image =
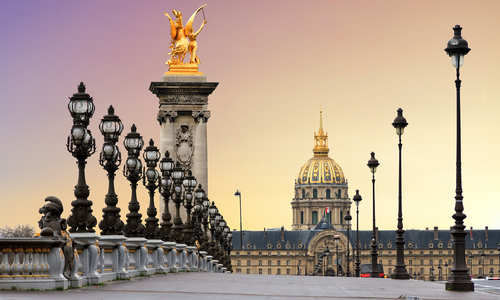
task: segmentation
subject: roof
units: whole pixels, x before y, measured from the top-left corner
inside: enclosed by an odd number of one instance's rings
[[[318,233],[328,228],[323,228],[325,224],[321,222],[312,230],[276,231],[243,231],[243,249],[260,250],[307,250],[310,240]],[[434,239],[434,230],[407,230],[404,235],[405,239],[405,248],[410,249],[451,249],[453,245],[451,239],[450,230],[437,230],[437,239]],[[468,230],[466,238],[466,249],[496,249],[500,243],[500,230],[480,230]],[[396,232],[393,230],[382,230],[378,232],[378,243],[379,249],[395,249]],[[363,230],[359,232],[361,249],[369,249],[372,234],[372,230]],[[240,247],[240,231],[233,231],[232,239],[233,251],[243,250]],[[350,237],[351,245],[355,244],[356,235],[351,230]],[[338,231],[344,235],[347,231]],[[330,229],[332,225],[326,224]]]

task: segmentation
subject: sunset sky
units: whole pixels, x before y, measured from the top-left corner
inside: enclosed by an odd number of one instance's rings
[[[292,218],[290,202],[294,193],[294,181],[302,165],[312,156],[313,132],[318,129],[320,108],[324,111],[324,126],[329,135],[330,156],[341,166],[348,181],[350,198],[358,188],[364,200],[360,204],[360,228],[371,229],[371,175],[366,164],[373,150],[381,164],[377,172],[377,224],[380,229],[395,229],[397,212],[397,137],[391,125],[398,107],[402,108],[409,124],[403,137],[403,203],[405,228],[422,229],[435,226],[447,230],[453,223],[456,132],[455,72],[444,50],[455,24],[460,24],[472,50],[466,57],[462,73],[463,184],[466,226],[500,228],[500,66],[500,1],[209,1],[205,12],[208,23],[198,38],[201,71],[220,85],[209,98],[208,146],[209,198],[215,201],[231,228],[239,228],[239,207],[233,194],[238,187],[242,192],[244,229],[260,230],[264,228],[284,226],[290,228]],[[0,88],[1,92],[0,127],[0,187],[1,195],[0,226],[20,224],[35,225],[39,218],[38,209],[47,195],[60,196],[65,206],[64,216],[69,217],[77,175],[76,161],[66,149],[66,139],[72,123],[67,107],[68,97],[74,93],[80,80],[86,83],[88,92],[94,99],[96,110],[90,126],[99,150],[88,161],[86,174],[95,217],[100,221],[107,187],[106,173],[97,162],[103,140],[97,126],[111,103],[126,126],[119,145],[124,156],[123,138],[134,122],[146,141],[152,138],[158,142],[160,129],[157,119],[158,100],[148,89],[151,81],[159,81],[166,70],[170,42],[168,19],[162,14],[173,9],[183,11],[185,21],[203,1],[125,1],[121,0],[55,1],[9,1],[0,3]],[[131,188],[119,169],[116,181],[122,220],[128,211]],[[147,191],[141,184],[138,191],[142,214],[146,215]]]

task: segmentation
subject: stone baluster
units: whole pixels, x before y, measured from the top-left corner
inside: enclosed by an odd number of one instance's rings
[[[213,256],[209,255],[207,256],[206,257],[206,266],[207,272],[212,272],[212,262]]]
[[[20,263],[20,254],[22,251],[22,249],[17,248],[15,249],[14,250],[14,259],[13,263],[11,267],[11,272],[14,277],[21,275],[23,267],[22,266]]]
[[[25,275],[32,275],[33,273],[33,248],[27,248],[29,249],[25,249],[24,253],[23,262],[23,271]]]
[[[2,250],[2,261],[0,265],[0,274],[2,275],[6,275],[10,273],[10,266],[8,258],[9,254],[13,251],[9,248],[5,248],[3,249]]]
[[[174,242],[164,242],[163,245],[165,247],[166,253],[166,260],[168,272],[177,272],[177,270],[175,267],[175,250],[174,250],[176,243]]]

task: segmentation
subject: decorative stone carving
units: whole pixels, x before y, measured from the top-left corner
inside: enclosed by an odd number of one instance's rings
[[[188,169],[191,167],[192,159],[194,151],[193,141],[193,137],[191,128],[187,125],[181,125],[176,132],[176,152],[179,163],[180,162],[184,169]]]
[[[210,117],[211,115],[210,111],[192,111],[192,116],[197,123],[199,123],[202,121],[206,123]]]
[[[171,111],[173,110],[168,111],[160,110],[159,111],[157,115],[157,119],[160,125],[168,120],[170,122],[174,122],[176,118],[178,115],[177,111]]]
[[[73,249],[73,242],[66,230],[67,226],[66,219],[60,217],[63,211],[63,206],[61,200],[53,196],[45,197],[45,204],[39,209],[39,213],[43,215],[38,223],[41,230],[40,235],[46,237],[54,237],[62,239],[66,242],[65,246],[63,247],[64,259],[64,269],[63,274],[67,279],[71,279],[71,274],[74,273],[75,263],[75,253]]]

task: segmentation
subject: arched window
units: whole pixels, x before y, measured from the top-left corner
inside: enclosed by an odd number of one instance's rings
[[[326,189],[326,198],[329,199],[331,198],[331,193],[330,189]]]
[[[340,211],[340,224],[343,224],[343,211]]]
[[[300,224],[304,224],[304,213],[302,210],[300,213]]]
[[[313,211],[312,214],[312,224],[314,224],[314,225],[318,223],[318,213],[317,211]]]
[[[302,197],[304,200],[306,196],[305,189],[302,189]]]
[[[319,198],[318,197],[317,189],[313,189],[313,199]]]

